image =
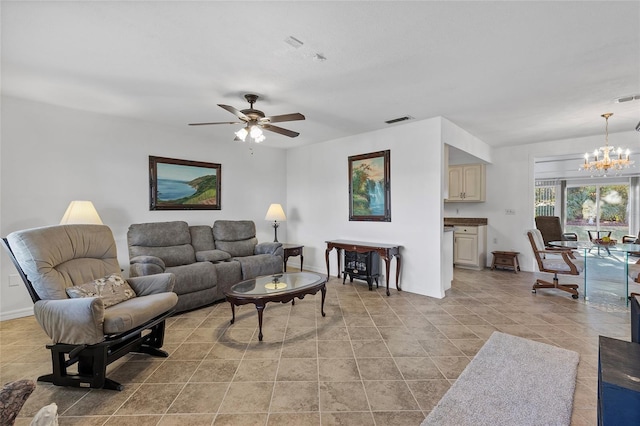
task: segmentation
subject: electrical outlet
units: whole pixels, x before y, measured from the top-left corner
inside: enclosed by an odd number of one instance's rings
[[[496,238],[493,239],[493,244],[498,244],[498,239]]]
[[[513,209],[505,209],[505,215],[515,215],[515,210]]]
[[[10,274],[9,277],[9,287],[17,287],[19,286],[21,281],[20,277],[16,274]]]

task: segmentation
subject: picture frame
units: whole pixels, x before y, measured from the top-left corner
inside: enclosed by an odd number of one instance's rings
[[[161,157],[149,156],[150,210],[221,210],[221,164]]]
[[[386,150],[348,157],[349,197],[349,221],[372,221],[391,222],[390,172],[390,150]]]

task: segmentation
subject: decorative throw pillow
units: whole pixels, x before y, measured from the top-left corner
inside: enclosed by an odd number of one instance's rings
[[[98,297],[102,298],[105,309],[106,308],[136,296],[136,294],[126,281],[118,274],[113,274],[79,286],[74,286],[66,288],[66,292],[70,298]]]

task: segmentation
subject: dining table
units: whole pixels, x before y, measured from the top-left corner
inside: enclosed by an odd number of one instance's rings
[[[634,281],[629,277],[629,263],[635,263],[638,259],[637,255],[640,251],[640,244],[619,243],[599,244],[589,241],[552,241],[547,244],[551,247],[572,249],[578,254],[578,258],[584,262],[584,269],[582,273],[584,282],[583,293],[584,299],[588,301],[596,298],[607,303],[628,306],[629,284]]]

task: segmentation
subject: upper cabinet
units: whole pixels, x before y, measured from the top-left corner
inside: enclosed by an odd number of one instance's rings
[[[464,165],[455,165],[449,166],[448,193],[448,197],[447,202],[485,202],[485,164],[466,164]]]

